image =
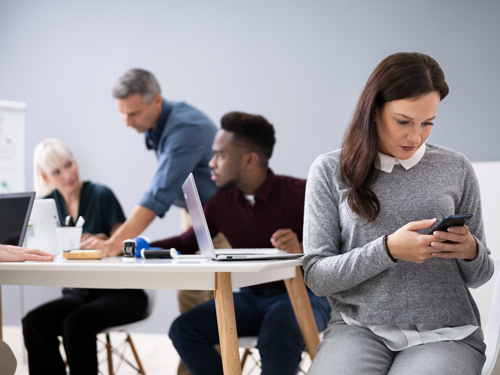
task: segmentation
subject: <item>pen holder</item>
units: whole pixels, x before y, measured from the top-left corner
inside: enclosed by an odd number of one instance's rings
[[[82,227],[56,227],[56,233],[58,248],[58,254],[62,254],[65,250],[72,250],[79,249],[82,233]]]

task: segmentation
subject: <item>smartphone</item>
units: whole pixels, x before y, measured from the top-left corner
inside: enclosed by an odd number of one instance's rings
[[[474,215],[470,214],[462,214],[460,215],[451,215],[447,216],[436,226],[432,228],[428,234],[433,234],[433,232],[438,231],[448,231],[446,230],[450,227],[457,226],[462,226]]]

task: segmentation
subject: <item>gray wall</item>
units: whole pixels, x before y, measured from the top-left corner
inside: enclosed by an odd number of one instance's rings
[[[110,94],[111,88],[120,74],[130,67],[142,67],[153,71],[159,79],[166,97],[175,100],[184,100],[202,109],[216,122],[228,111],[237,110],[263,114],[276,126],[278,140],[271,166],[276,172],[305,177],[311,163],[318,154],[339,148],[342,136],[364,83],[378,62],[389,54],[400,51],[419,51],[433,56],[444,69],[451,91],[440,107],[430,141],[462,151],[473,161],[500,160],[500,129],[497,116],[500,56],[500,1],[433,0],[335,1],[262,0],[246,1],[159,0],[127,1],[0,0],[0,99],[27,102],[27,160],[31,161],[31,152],[37,143],[47,136],[58,136],[71,147],[79,162],[82,178],[109,185],[117,194],[128,214],[146,187],[155,165],[154,155],[145,151],[142,137],[125,127]],[[19,287],[4,287],[5,324],[18,324],[21,313]],[[145,234],[155,239],[179,233],[178,211],[174,210],[165,219],[156,221]],[[24,288],[24,310],[59,292],[46,288]],[[177,309],[173,291],[163,291],[161,307],[165,332]],[[27,188],[32,186],[32,166],[27,164]]]

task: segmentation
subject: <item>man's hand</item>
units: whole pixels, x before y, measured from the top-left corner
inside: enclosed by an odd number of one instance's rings
[[[91,238],[98,238],[103,240],[107,240],[109,238],[106,234],[102,233],[97,234],[87,233],[83,233],[81,238],[81,242],[85,241]]]
[[[117,223],[110,232],[111,236],[110,238],[105,240],[99,237],[99,235],[86,239],[82,238],[80,245],[80,249],[96,249],[101,250],[103,256],[117,256],[123,254],[123,241],[127,239],[131,239],[136,237],[141,234],[154,219],[156,216],[155,212],[139,205],[137,205],[133,210],[129,218],[123,223]]]
[[[122,243],[116,243],[110,239],[104,240],[97,236],[93,236],[81,241],[80,245],[80,249],[94,249],[101,250],[103,256],[116,256],[121,255],[123,251],[123,247]]]
[[[290,229],[279,229],[272,235],[271,240],[272,245],[276,248],[280,249],[289,253],[302,253],[303,251],[301,243],[298,240],[297,234]]]

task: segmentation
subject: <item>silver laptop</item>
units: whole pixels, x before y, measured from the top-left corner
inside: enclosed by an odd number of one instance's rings
[[[35,197],[35,192],[24,192],[20,193],[10,193],[0,194],[0,244],[9,245],[22,246],[24,240],[29,219]]]
[[[216,260],[259,260],[282,259],[289,259],[298,258],[304,255],[303,253],[288,253],[275,248],[263,249],[214,249],[212,239],[207,224],[193,175],[190,174],[184,183],[182,188],[186,202],[201,255]]]
[[[28,225],[25,241],[25,246],[31,248],[39,249],[55,255],[58,251],[58,245],[56,231],[56,227],[60,226],[59,217],[55,200],[51,198],[49,199],[35,199]]]

